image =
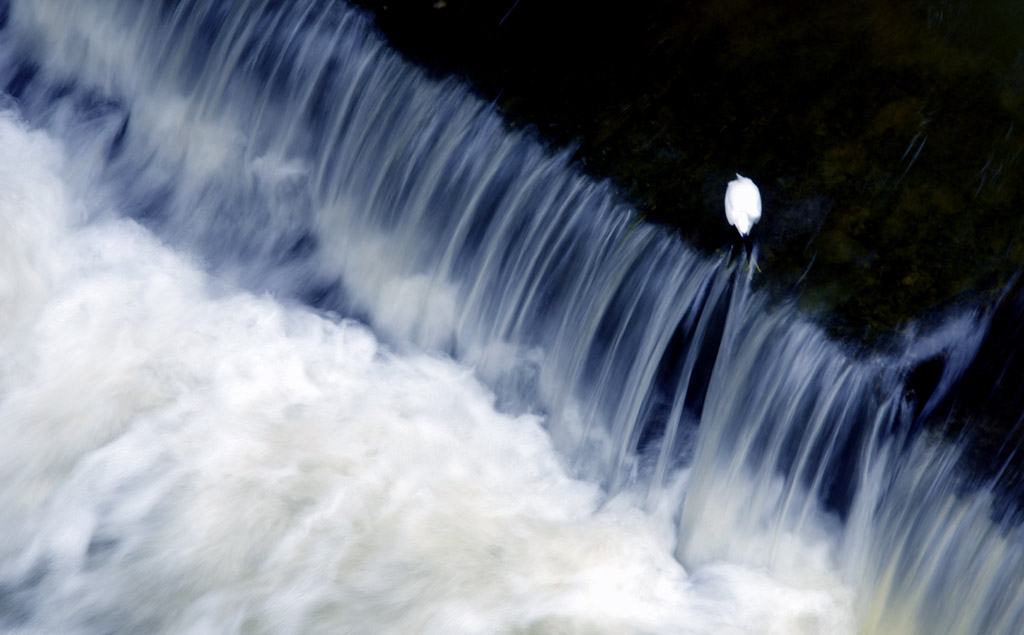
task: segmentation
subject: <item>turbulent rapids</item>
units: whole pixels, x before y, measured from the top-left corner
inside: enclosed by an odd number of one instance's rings
[[[970,485],[958,465],[959,449],[920,430],[919,415],[952,392],[989,327],[986,315],[967,312],[891,356],[853,360],[790,307],[774,307],[750,288],[749,273],[726,255],[703,256],[635,217],[606,184],[592,182],[523,133],[509,133],[493,109],[455,83],[431,80],[385,47],[365,16],[338,1],[13,0],[0,5],[0,509],[0,629],[14,633],[1017,633],[1024,622],[1024,535],[985,485]],[[926,358],[944,360],[934,393],[908,399],[906,374]]]

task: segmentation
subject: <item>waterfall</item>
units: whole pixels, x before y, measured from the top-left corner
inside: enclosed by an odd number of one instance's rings
[[[0,8],[0,505],[8,511],[0,544],[0,626],[13,632],[743,632],[1014,633],[1024,621],[1024,537],[1012,514],[997,516],[991,486],[973,484],[959,466],[960,448],[919,425],[921,412],[949,397],[986,336],[988,316],[968,310],[890,354],[854,357],[788,304],[777,305],[751,287],[752,272],[726,251],[705,256],[637,217],[608,184],[593,181],[526,131],[510,131],[496,111],[453,80],[433,80],[386,48],[365,15],[337,0],[11,1]],[[908,400],[906,378],[917,363],[942,358],[944,371],[932,394]]]

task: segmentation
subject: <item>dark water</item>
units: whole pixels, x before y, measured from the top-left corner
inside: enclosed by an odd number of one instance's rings
[[[612,179],[648,219],[666,225],[709,254],[735,238],[721,222],[721,193],[736,171],[755,178],[770,211],[754,232],[767,273],[754,283],[784,298],[796,297],[821,325],[847,342],[875,347],[897,335],[906,322],[961,306],[993,301],[1024,262],[1021,249],[1022,115],[1024,100],[1024,26],[1017,3],[1002,1],[851,0],[837,5],[788,0],[642,1],[625,8],[618,2],[559,0],[498,3],[359,0],[372,10],[384,33],[403,53],[436,72],[462,75],[486,100],[493,100],[515,126],[533,126],[547,142],[574,149],[574,158],[589,174]]]
[[[957,447],[935,436],[923,421],[947,413],[998,317],[967,309],[888,355],[854,359],[794,309],[751,289],[752,270],[734,254],[703,255],[638,217],[608,186],[589,179],[526,134],[510,134],[496,112],[455,82],[430,80],[383,45],[363,14],[333,2],[34,2],[7,4],[0,42],[4,112],[0,121],[3,284],[0,288],[0,496],[8,513],[0,546],[0,624],[14,632],[912,632],[1013,633],[1024,616],[1022,546],[1012,507],[998,507],[991,483],[971,483]]]

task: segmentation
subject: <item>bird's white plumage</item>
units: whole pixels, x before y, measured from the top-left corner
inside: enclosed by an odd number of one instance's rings
[[[728,222],[738,230],[741,236],[746,236],[754,224],[760,219],[762,210],[760,193],[758,188],[752,180],[737,173],[736,179],[729,182],[725,196],[725,211]]]

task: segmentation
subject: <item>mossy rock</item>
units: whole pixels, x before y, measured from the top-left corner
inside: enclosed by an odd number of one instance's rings
[[[374,10],[383,31],[400,50],[435,72],[462,76],[504,112],[512,127],[531,126],[552,145],[575,144],[578,163],[596,178],[611,178],[647,220],[664,224],[709,253],[735,240],[721,213],[724,186],[736,171],[754,179],[761,189],[766,213],[752,234],[761,251],[759,285],[780,296],[807,295],[803,305],[834,335],[867,346],[883,342],[910,320],[960,302],[984,300],[997,292],[1024,263],[1021,244],[1024,172],[1024,67],[1019,57],[1024,11],[1005,11],[1002,24],[985,17],[986,8],[966,7],[959,23],[946,22],[943,2],[860,0],[838,4],[736,0],[679,3],[652,0],[625,5],[619,2],[476,3],[465,0],[391,2],[360,0]]]

